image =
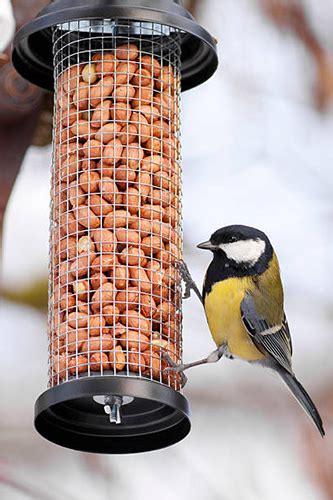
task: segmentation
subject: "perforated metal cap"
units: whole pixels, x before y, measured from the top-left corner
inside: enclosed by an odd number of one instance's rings
[[[14,40],[13,61],[15,67],[22,76],[33,83],[48,90],[54,90],[53,71],[52,42],[52,27],[59,24],[77,20],[107,19],[114,20],[126,19],[136,21],[154,23],[168,26],[181,30],[181,79],[183,91],[194,87],[206,81],[216,70],[218,63],[215,40],[207,31],[197,23],[188,11],[182,7],[181,2],[176,0],[54,0],[51,4],[41,11],[37,17],[18,32]]]

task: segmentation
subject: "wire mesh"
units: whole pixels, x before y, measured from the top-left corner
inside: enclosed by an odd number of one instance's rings
[[[50,243],[49,338],[49,386],[82,376],[109,374],[148,377],[180,390],[179,376],[163,370],[167,365],[163,353],[167,353],[177,364],[182,359],[181,288],[177,262],[182,256],[180,133],[180,32],[158,24],[118,20],[81,20],[56,26],[53,32],[55,94]]]

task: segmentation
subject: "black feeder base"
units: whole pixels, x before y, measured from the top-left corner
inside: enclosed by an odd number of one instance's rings
[[[145,452],[160,449],[176,443],[183,439],[190,431],[189,406],[185,396],[167,386],[147,379],[124,376],[104,375],[106,376],[83,376],[47,390],[37,399],[35,407],[35,427],[42,436],[52,442],[61,446],[85,452],[119,454]],[[106,411],[111,408],[104,405],[104,400],[114,401],[116,396],[122,397],[123,403],[120,410],[121,423],[111,423],[110,416]]]

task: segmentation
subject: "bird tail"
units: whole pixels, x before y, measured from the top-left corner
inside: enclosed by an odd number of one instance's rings
[[[294,375],[290,373],[283,369],[279,369],[279,373],[285,383],[293,395],[308,415],[312,420],[318,429],[323,438],[325,434],[325,431],[323,427],[323,423],[320,415],[315,405],[311,399],[309,395],[301,384]]]

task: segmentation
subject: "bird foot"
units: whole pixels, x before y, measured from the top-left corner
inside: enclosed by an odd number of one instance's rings
[[[185,287],[185,291],[183,297],[184,300],[191,297],[191,290],[193,290],[202,302],[202,298],[196,284],[191,275],[187,265],[186,264],[183,260],[178,261],[178,266],[183,282],[184,280]]]
[[[163,370],[165,374],[166,373],[171,372],[178,373],[180,374],[181,382],[181,387],[183,388],[186,384],[188,380],[185,374],[183,372],[185,368],[186,370],[186,365],[180,363],[180,364],[175,363],[172,359],[167,353],[163,353],[164,358],[170,366],[167,367]]]

